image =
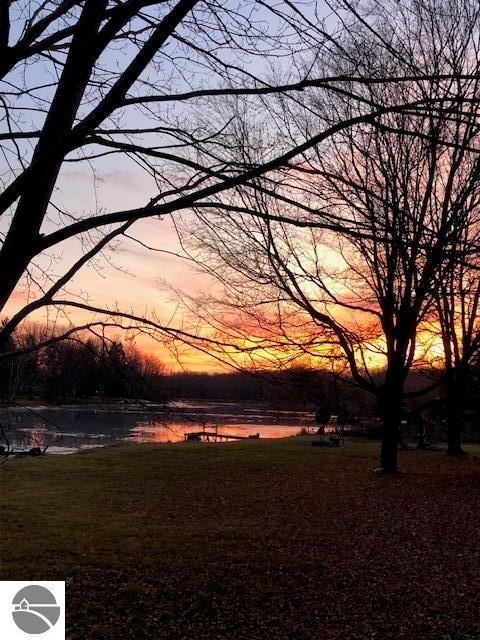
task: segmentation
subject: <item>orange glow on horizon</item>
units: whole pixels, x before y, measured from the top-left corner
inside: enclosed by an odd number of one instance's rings
[[[219,373],[230,372],[236,368],[245,368],[245,358],[242,348],[252,347],[256,343],[245,339],[239,343],[238,353],[229,352],[229,357],[222,360],[221,353],[212,349],[212,356],[183,343],[174,350],[170,349],[164,344],[148,335],[139,333],[136,337],[134,343],[143,353],[151,355],[159,359],[168,372],[192,372]],[[332,361],[321,356],[329,355],[330,345],[323,350],[317,347],[317,354],[310,357],[299,357],[293,346],[289,349],[283,347],[280,352],[272,348],[258,349],[252,358],[252,362],[256,362],[259,368],[276,370],[279,358],[286,362],[291,361],[297,366],[313,367],[332,371]],[[430,366],[439,366],[443,360],[443,345],[440,335],[434,333],[435,327],[431,331],[422,329],[418,332],[415,361],[422,361]],[[384,338],[376,338],[363,345],[363,358],[370,372],[383,370],[386,364]],[[70,315],[70,321],[81,324],[87,319],[82,312],[76,312]],[[16,294],[12,306],[19,307],[25,303],[25,297]],[[42,324],[45,319],[42,314],[38,314],[31,320]],[[113,330],[109,333],[121,337],[121,329]],[[362,357],[359,352],[357,358],[358,365],[362,366]]]

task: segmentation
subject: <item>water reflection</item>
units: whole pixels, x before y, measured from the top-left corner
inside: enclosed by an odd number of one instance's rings
[[[103,446],[124,440],[141,443],[156,442],[176,442],[184,439],[186,433],[206,429],[210,431],[217,429],[219,433],[247,436],[259,433],[262,438],[278,438],[297,434],[301,427],[314,427],[313,414],[304,412],[272,410],[261,406],[245,406],[232,403],[206,402],[178,402],[166,409],[163,405],[145,405],[73,406],[0,409],[0,420],[4,427],[12,448],[17,449],[42,448],[49,444],[49,453],[67,453],[86,448]]]

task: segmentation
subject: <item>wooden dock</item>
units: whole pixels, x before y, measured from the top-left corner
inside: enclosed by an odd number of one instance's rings
[[[260,435],[258,434],[245,436],[239,435],[227,434],[219,433],[215,431],[209,431],[203,430],[203,431],[184,433],[185,440],[201,442],[218,442],[232,440],[240,440],[259,439]]]

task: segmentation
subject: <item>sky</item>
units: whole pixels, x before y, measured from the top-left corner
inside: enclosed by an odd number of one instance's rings
[[[142,316],[156,315],[160,321],[177,326],[181,323],[176,296],[168,287],[191,294],[210,285],[205,282],[206,276],[198,273],[184,260],[167,252],[178,253],[180,249],[176,232],[171,219],[156,219],[139,220],[131,230],[131,235],[149,246],[161,248],[162,252],[151,251],[138,243],[124,238],[120,244],[113,244],[114,251],[107,251],[102,258],[83,268],[66,288],[72,299],[78,295],[93,306],[119,309]],[[73,215],[93,213],[99,207],[106,211],[120,210],[145,204],[157,191],[148,175],[118,158],[96,163],[96,179],[87,164],[67,165],[60,175],[53,200],[61,208]],[[225,369],[216,360],[184,345],[175,354],[159,342],[140,334],[135,341],[141,349],[158,357],[169,370],[216,371]],[[61,275],[82,251],[80,240],[74,239],[61,245],[46,256],[41,266],[47,268],[51,274]],[[54,316],[51,311],[38,311],[30,316],[31,321],[42,323],[55,323],[59,326],[68,326],[67,318]],[[5,314],[7,318],[26,303],[27,293],[21,285],[12,297]],[[80,324],[92,316],[79,311],[69,311],[68,320]],[[53,230],[56,226],[47,222],[43,231]]]
[[[91,305],[107,308],[117,308],[143,316],[155,315],[163,322],[170,322],[174,327],[182,321],[177,309],[178,302],[174,293],[167,288],[190,293],[204,290],[206,276],[195,271],[188,262],[166,252],[176,253],[181,250],[173,223],[169,218],[140,220],[132,229],[130,234],[141,242],[124,239],[94,265],[88,265],[74,278],[68,290],[85,293]],[[152,191],[148,178],[140,173],[126,168],[112,166],[101,172],[101,180],[97,186],[97,199],[108,204],[108,210],[127,208],[151,197]],[[135,340],[141,349],[154,354],[171,370],[212,371],[222,369],[218,362],[193,349],[182,346],[180,359],[161,343],[145,336],[138,336]],[[62,204],[71,211],[91,210],[94,197],[92,176],[86,169],[78,171],[67,170],[61,178],[58,187],[63,194]],[[56,268],[60,274],[78,247],[73,247],[76,241],[63,246],[58,254],[60,260]],[[73,312],[68,314],[73,321],[81,321],[85,316],[80,312]],[[163,250],[158,252],[147,249],[140,242]]]
[[[161,248],[164,252],[150,251],[138,243],[126,240],[117,246],[114,253],[108,252],[104,258],[85,268],[76,276],[68,288],[70,295],[80,295],[92,305],[107,308],[118,308],[140,315],[156,315],[160,321],[178,325],[181,321],[175,296],[167,287],[191,294],[209,289],[213,284],[186,261],[167,252],[178,253],[179,247],[174,227],[169,219],[137,222],[132,232],[138,240],[151,246]],[[158,191],[158,187],[148,175],[127,158],[116,155],[95,161],[95,174],[87,162],[64,164],[51,203],[72,216],[86,216],[103,210],[107,212],[145,205]],[[217,370],[221,367],[217,361],[191,349],[182,349],[181,362],[159,343],[144,337],[137,340],[141,348],[158,356],[171,369],[185,368],[191,370]],[[58,276],[64,272],[75,256],[81,255],[82,248],[78,240],[71,240],[56,248],[41,260],[38,267]],[[29,69],[32,84],[41,85],[45,78],[51,78],[47,62],[41,60]],[[192,62],[191,78],[196,82],[224,86],[223,81],[216,78],[210,79],[201,64],[196,65]],[[132,51],[127,47],[109,53],[104,63],[123,66]],[[25,300],[26,293],[20,289],[13,297],[6,314],[12,314]],[[41,126],[34,113],[27,110],[23,116],[22,126],[28,129]],[[265,61],[253,58],[248,70],[260,76],[268,70]],[[182,86],[182,69],[175,77],[174,91],[184,90],[188,84]],[[170,70],[163,70],[161,65],[155,70],[168,86]],[[55,210],[51,208],[52,221],[45,224],[41,231],[47,232],[55,228]],[[133,118],[139,118],[138,111],[132,116],[123,116],[126,124],[138,124]],[[47,104],[51,99],[51,89],[38,93]],[[32,318],[41,322],[53,319],[43,312]],[[69,318],[75,322],[82,320],[81,312],[72,312]],[[21,78],[13,76],[12,80],[21,82]]]

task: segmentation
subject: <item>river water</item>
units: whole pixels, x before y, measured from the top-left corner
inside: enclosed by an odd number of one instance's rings
[[[183,401],[165,405],[150,403],[125,402],[112,405],[67,405],[55,407],[13,407],[0,409],[0,423],[3,427],[11,448],[23,450],[38,446],[42,448],[48,445],[49,453],[69,453],[82,449],[107,445],[121,441],[138,443],[159,442],[177,442],[183,440],[186,433],[205,430],[226,434],[245,436],[259,434],[261,438],[279,438],[298,434],[302,428],[315,429],[314,412],[288,411],[275,410],[265,406],[223,402]]]

